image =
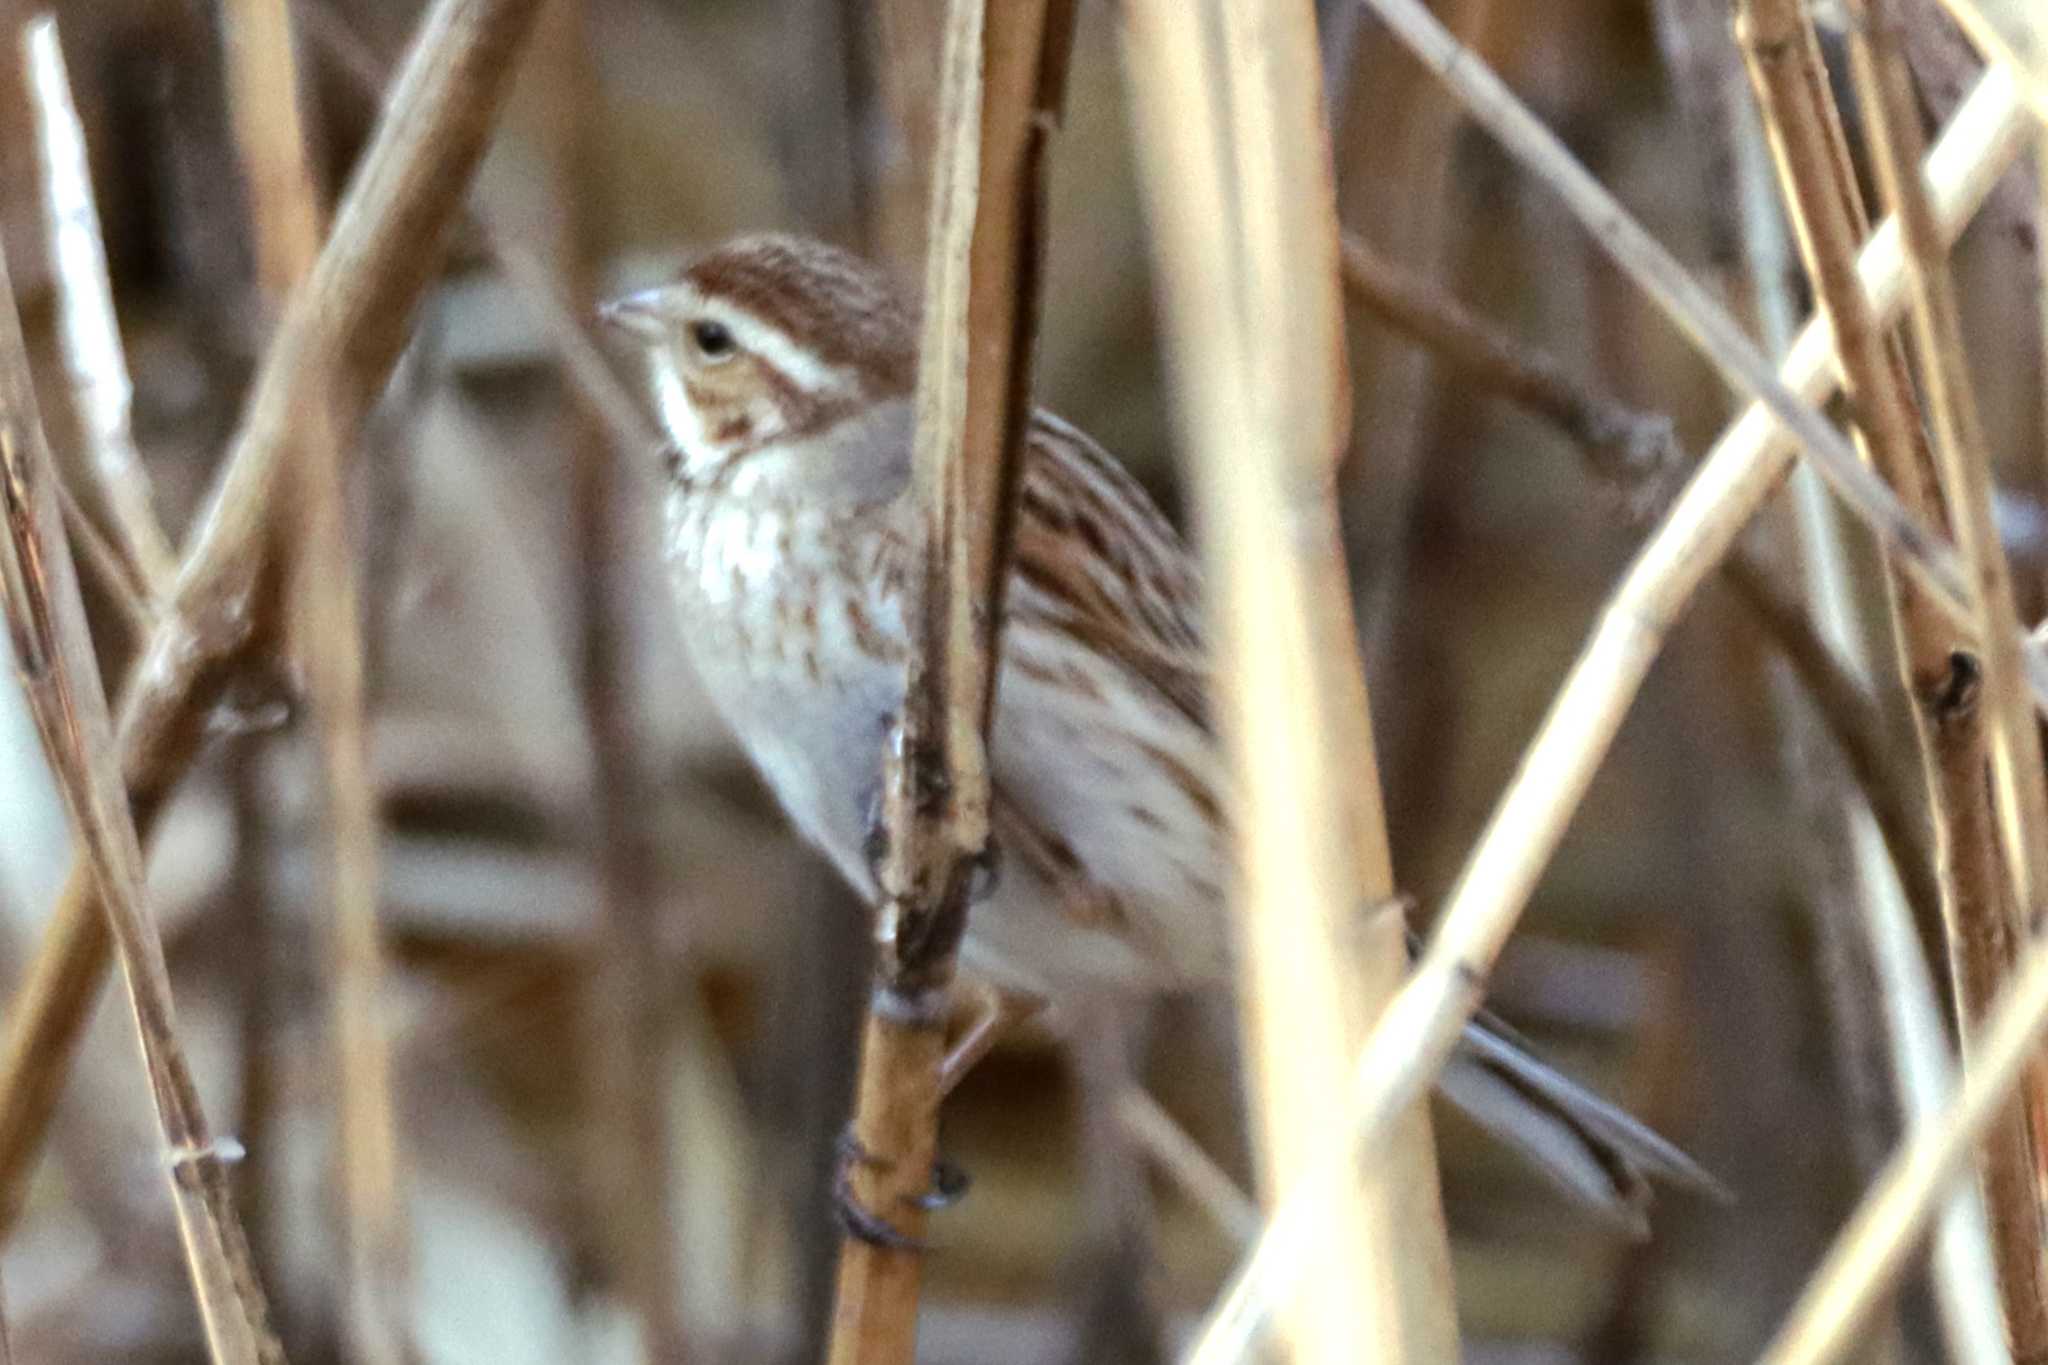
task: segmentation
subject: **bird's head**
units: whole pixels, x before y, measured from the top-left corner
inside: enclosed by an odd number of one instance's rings
[[[672,283],[622,297],[599,310],[603,320],[643,349],[656,412],[674,451],[678,478],[704,479],[744,456],[821,434],[842,422],[909,395],[915,378],[916,342],[914,314],[880,272],[848,252],[814,241],[780,234],[738,238],[696,257]]]

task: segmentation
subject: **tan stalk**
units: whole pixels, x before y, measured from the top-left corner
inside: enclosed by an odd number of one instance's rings
[[[1336,218],[1310,5],[1127,0],[1125,59],[1183,445],[1191,466],[1207,575],[1219,722],[1237,782],[1239,1005],[1253,1080],[1254,1132],[1268,1205],[1303,1186],[1324,1143],[1331,1095],[1342,1094],[1350,1057],[1403,973],[1405,958],[1379,787],[1331,487],[1348,426]],[[1322,1185],[1298,1309],[1287,1322],[1294,1361],[1443,1361],[1459,1354],[1429,1117],[1419,1103],[1404,1110],[1383,1161],[1361,1176]]]
[[[914,1244],[848,1235],[842,1246],[829,1359],[833,1365],[908,1365],[914,1355],[926,1194],[933,1176],[946,1007],[974,865],[987,848],[990,803],[985,738],[994,698],[994,665],[1039,303],[1046,145],[1058,119],[1074,10],[1065,0],[954,0],[947,19],[928,238],[912,479],[921,527],[906,613],[911,639],[905,706],[882,766],[885,851],[878,868],[877,967],[863,1043],[848,1171],[848,1197]]]
[[[106,540],[145,605],[153,611],[169,596],[177,560],[154,512],[149,477],[135,445],[130,418],[133,394],[118,325],[82,127],[71,98],[54,19],[33,20],[24,30],[25,63],[36,116],[37,146],[46,230],[57,281],[60,350],[81,432],[85,435],[95,496],[107,512]]]
[[[2048,786],[2044,786],[2042,747],[2024,676],[2024,644],[2009,565],[1995,523],[1989,447],[1970,381],[1960,310],[1938,227],[1915,169],[1926,153],[1919,108],[1902,46],[1898,14],[1891,0],[1850,0],[1854,69],[1883,195],[1903,230],[1912,300],[1911,317],[1940,481],[1951,513],[1956,540],[1976,593],[1995,757],[2018,906],[2024,921],[2038,917],[2042,904],[2042,877],[2048,876]]]
[[[1618,585],[1454,887],[1416,970],[1390,1003],[1352,1069],[1352,1124],[1334,1125],[1322,1173],[1281,1208],[1198,1335],[1195,1361],[1218,1362],[1245,1359],[1276,1296],[1292,1281],[1312,1235],[1320,1201],[1360,1147],[1377,1153],[1391,1122],[1425,1092],[1479,1000],[1485,977],[1558,842],[1673,621],[1791,465],[1794,443],[1761,402],[1755,402],[1724,431]],[[1946,130],[1925,167],[1945,239],[1954,240],[2019,147],[2029,122],[2010,74],[1996,68],[1984,76]],[[1893,318],[1903,304],[1905,267],[1898,228],[1888,222],[1875,233],[1858,260],[1861,281],[1878,318]],[[1783,365],[1784,382],[1810,402],[1824,401],[1834,388],[1832,340],[1822,320],[1802,328]]]
[[[218,688],[275,629],[276,485],[310,395],[342,388],[334,434],[340,450],[349,451],[362,406],[390,373],[416,304],[440,266],[446,237],[507,86],[538,0],[438,0],[423,23],[311,277],[295,294],[258,370],[215,492],[185,557],[169,609],[123,690],[116,728],[122,771],[138,825],[146,829],[162,799],[190,763]],[[89,872],[79,865],[68,881],[12,1009],[0,1058],[0,1232],[18,1216],[23,1189],[79,1034],[106,967],[109,947]]]
[[[162,1157],[210,1358],[218,1365],[246,1365],[283,1359],[231,1196],[221,1152],[216,1148],[178,1037],[168,970],[147,902],[142,853],[121,780],[111,722],[62,525],[52,461],[46,447],[4,254],[0,252],[0,515],[5,524],[4,602],[16,666],[69,814],[124,977],[163,1147]]]
[[[1972,490],[1941,487],[1924,436],[1901,346],[1879,326],[1855,278],[1854,252],[1866,224],[1817,40],[1795,0],[1743,0],[1737,29],[1761,99],[1784,193],[1805,262],[1832,329],[1844,386],[1856,413],[1859,442],[1917,519],[1938,524],[1946,504],[1959,526],[1972,514],[1956,502]],[[2012,874],[2001,854],[1990,783],[1993,715],[1986,703],[1991,674],[1955,648],[1955,632],[1915,584],[1894,574],[1888,576],[1900,676],[1911,700],[1939,849],[1937,871],[1957,996],[1966,1022],[1977,1024],[2010,970],[2016,909]],[[2048,1357],[2048,1305],[2039,1270],[2041,1219],[2033,1187],[2035,1163],[2026,1110],[2016,1103],[1993,1130],[1979,1162],[2008,1339],[2018,1360]],[[1908,275],[1912,275],[1913,231],[1906,228]],[[2005,586],[2001,575],[1979,580],[1979,587]]]
[[[384,964],[378,924],[379,812],[369,773],[359,577],[346,527],[346,500],[331,389],[309,392],[298,437],[296,554],[287,566],[291,612],[318,753],[325,845],[322,855],[331,917],[328,929],[343,1231],[342,1326],[354,1358],[376,1365],[398,1365],[410,1359],[410,1250],[384,1002]],[[229,104],[250,201],[259,278],[264,297],[276,307],[309,276],[319,253],[322,216],[305,127],[291,20],[284,0],[231,0],[226,12]]]

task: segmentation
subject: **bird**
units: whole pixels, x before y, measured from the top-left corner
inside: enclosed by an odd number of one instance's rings
[[[884,272],[847,250],[799,236],[763,232],[701,251],[668,282],[605,303],[599,316],[637,352],[663,442],[662,546],[683,637],[713,705],[799,832],[871,907],[880,897],[871,853],[885,738],[903,704],[909,643],[904,605],[917,539],[911,482],[918,306]],[[971,912],[959,964],[991,1004],[948,1059],[947,1087],[1016,1019],[1047,1001],[1125,998],[1226,984],[1232,975],[1230,781],[1212,721],[1198,567],[1188,546],[1134,478],[1086,433],[1044,410],[1032,411],[1023,444],[989,742],[991,833],[1001,870]],[[1715,1181],[1683,1151],[1620,1108],[1536,1059],[1508,1028],[1482,1012],[1438,1081],[1439,1092],[1589,1209],[1636,1236],[1646,1235],[1652,1182],[1717,1193]]]

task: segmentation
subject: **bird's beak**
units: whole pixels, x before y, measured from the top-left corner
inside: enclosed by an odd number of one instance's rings
[[[597,310],[598,320],[617,335],[645,342],[659,340],[666,332],[668,317],[662,305],[662,290],[652,289],[637,292],[601,304]]]

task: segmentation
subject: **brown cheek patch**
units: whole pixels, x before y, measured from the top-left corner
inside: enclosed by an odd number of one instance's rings
[[[741,445],[750,440],[753,433],[753,422],[751,417],[744,413],[739,413],[719,421],[711,428],[710,436],[713,443],[725,446]]]

